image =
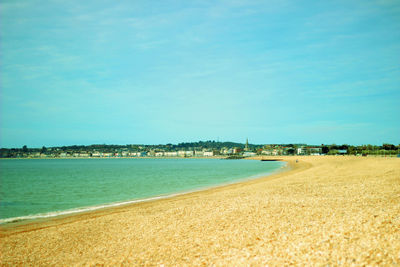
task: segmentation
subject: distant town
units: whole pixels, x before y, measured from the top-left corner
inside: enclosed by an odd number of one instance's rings
[[[261,145],[249,144],[247,139],[245,143],[224,142],[214,141],[205,141],[159,145],[139,145],[135,144],[123,145],[114,145],[98,144],[85,146],[80,145],[53,147],[31,148],[24,146],[20,148],[0,148],[0,158],[114,158],[127,157],[131,158],[140,157],[184,157],[182,158],[199,157],[242,158],[262,155],[269,156],[292,155],[350,155],[365,156],[369,155],[392,156],[396,156],[400,155],[400,145],[384,144],[380,146],[370,145],[353,146],[344,144],[340,145],[333,144],[329,145],[285,144],[269,144]]]

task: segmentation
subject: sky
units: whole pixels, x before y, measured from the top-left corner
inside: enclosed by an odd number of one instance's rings
[[[331,144],[400,144],[400,0],[297,1],[285,0],[252,1],[248,0],[185,1],[173,0],[158,1],[72,0],[1,0],[0,5],[0,147],[29,147],[102,144],[160,144],[210,140],[245,142],[247,137],[252,144],[286,143]]]

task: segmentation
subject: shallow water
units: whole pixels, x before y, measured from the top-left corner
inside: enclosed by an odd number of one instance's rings
[[[94,207],[106,204],[143,199],[199,189],[217,185],[224,184],[271,173],[282,167],[285,163],[279,162],[264,162],[252,160],[187,159],[9,159],[0,161],[0,224],[17,218],[24,219],[50,216],[65,213],[72,213],[83,207]]]

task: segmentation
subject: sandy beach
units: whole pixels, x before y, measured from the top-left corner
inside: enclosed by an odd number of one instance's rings
[[[358,266],[366,264],[389,266],[400,266],[400,158],[334,156],[330,157],[306,157],[278,157],[289,162],[291,169],[271,176],[171,198],[49,220],[33,222],[22,225],[4,225],[0,227],[1,265],[60,266],[103,264],[109,266],[119,265],[132,266],[194,266],[201,265],[232,266],[333,265]]]

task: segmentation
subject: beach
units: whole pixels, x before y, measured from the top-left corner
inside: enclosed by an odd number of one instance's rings
[[[212,265],[227,266],[335,265],[400,265],[400,159],[378,157],[326,156],[311,156],[307,157],[274,157],[288,162],[288,170],[266,177],[164,199],[40,221],[23,224],[5,225],[0,226],[1,265],[27,265],[36,266],[59,265],[67,266],[78,265],[174,266]]]

